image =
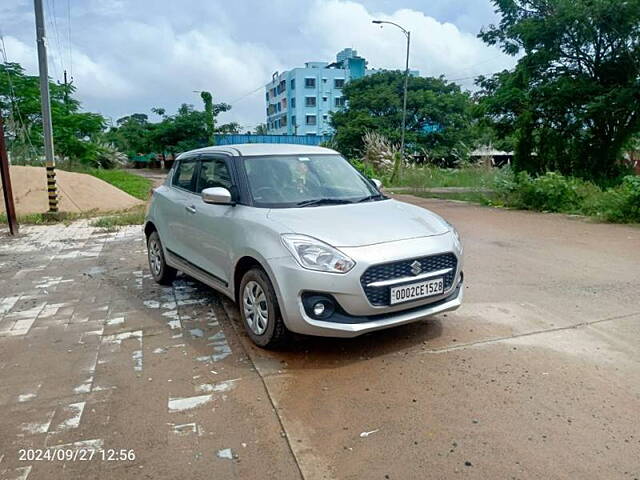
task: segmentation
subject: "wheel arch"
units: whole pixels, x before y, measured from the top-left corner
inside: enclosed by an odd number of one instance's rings
[[[240,284],[245,273],[253,268],[257,267],[264,271],[267,275],[272,284],[276,294],[277,299],[281,304],[281,293],[277,282],[271,269],[265,259],[264,259],[256,252],[247,252],[237,260],[235,264],[232,278],[232,282],[230,286],[233,290],[233,298],[238,304]]]
[[[145,224],[144,229],[145,237],[148,239],[151,234],[155,231],[157,232],[158,231],[156,227],[152,221],[147,221]]]

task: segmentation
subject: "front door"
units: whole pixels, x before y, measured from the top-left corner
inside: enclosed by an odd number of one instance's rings
[[[230,166],[225,157],[203,156],[200,160],[196,191],[199,195],[195,206],[195,211],[188,217],[189,247],[194,253],[194,259],[190,261],[225,284],[229,284],[232,265],[231,250],[232,240],[235,230],[234,219],[236,207],[229,205],[220,205],[208,204],[202,201],[201,193],[205,188],[221,187],[231,190],[233,183]]]

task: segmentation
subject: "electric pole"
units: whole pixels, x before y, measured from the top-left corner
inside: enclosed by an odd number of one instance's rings
[[[2,180],[3,193],[6,213],[9,226],[10,235],[18,235],[18,227],[11,183],[9,168],[9,164],[5,141],[2,114],[0,110],[0,172]]]
[[[58,199],[56,179],[52,124],[49,91],[49,86],[44,17],[42,0],[34,0],[39,71],[42,116],[47,179],[47,186],[49,205],[49,213],[56,214],[58,211]]]

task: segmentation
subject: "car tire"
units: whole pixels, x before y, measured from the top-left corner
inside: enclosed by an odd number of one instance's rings
[[[162,285],[171,285],[176,276],[178,270],[166,264],[163,247],[158,234],[156,230],[149,235],[147,242],[147,246],[149,266],[152,276],[156,282]]]
[[[265,271],[259,268],[254,268],[245,273],[241,281],[238,298],[241,319],[246,332],[255,344],[266,349],[272,349],[280,347],[284,344],[288,336],[288,331],[283,321],[274,288]]]

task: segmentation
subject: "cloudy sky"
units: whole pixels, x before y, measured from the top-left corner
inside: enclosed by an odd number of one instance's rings
[[[497,21],[490,0],[135,0],[44,0],[51,76],[60,81],[65,69],[72,74],[79,98],[87,110],[99,112],[114,119],[133,112],[148,112],[152,107],[161,106],[172,112],[183,102],[201,105],[195,90],[212,90],[215,100],[232,104],[232,111],[225,114],[223,121],[237,121],[246,129],[264,121],[263,86],[274,72],[300,66],[306,61],[331,61],[343,47],[355,47],[372,68],[402,69],[404,62],[404,37],[398,29],[371,25],[371,19],[390,20],[403,25],[412,32],[411,68],[420,70],[422,75],[444,75],[468,88],[472,87],[472,77],[512,66],[513,60],[475,38],[481,27]],[[2,0],[0,7],[0,28],[8,60],[21,63],[29,73],[37,73],[33,2],[29,0]]]

